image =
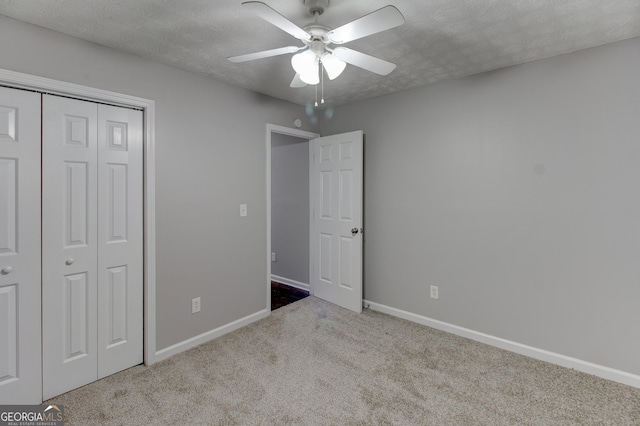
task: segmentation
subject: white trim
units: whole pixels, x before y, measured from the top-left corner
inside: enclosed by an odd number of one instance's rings
[[[640,376],[630,373],[541,349],[522,344],[497,337],[416,314],[373,302],[365,300],[363,304],[373,310],[430,327],[516,353],[536,359],[579,371],[609,380],[635,387],[640,389]]]
[[[12,87],[21,88],[29,90],[39,91],[66,96],[70,96],[87,100],[106,103],[119,106],[137,107],[146,109],[150,103],[154,103],[154,101],[146,99],[90,87],[51,79],[7,70],[0,69],[0,84],[8,84]]]
[[[283,284],[296,288],[303,290],[308,291],[310,287],[308,283],[305,283],[301,282],[291,279],[272,274],[271,276],[271,280]]]
[[[163,349],[155,353],[155,358],[156,362],[164,360],[172,356],[200,345],[236,330],[240,328],[267,317],[270,315],[270,309],[265,309],[217,328],[193,337]]]
[[[85,86],[7,70],[0,69],[0,84],[18,88],[60,95],[121,106],[142,108],[144,116],[144,133],[145,137],[144,148],[144,259],[144,361],[147,366],[155,363],[156,341],[156,268],[155,227],[155,102],[151,100]]]
[[[145,141],[144,164],[145,181],[144,190],[144,208],[145,214],[144,233],[144,251],[145,255],[144,262],[144,325],[145,329],[144,336],[144,361],[147,366],[155,364],[156,340],[156,232],[155,207],[156,203],[155,190],[155,104],[152,100],[144,110]]]
[[[315,215],[314,206],[314,189],[312,185],[314,181],[315,171],[316,163],[315,165],[314,148],[311,139],[308,143],[309,165],[309,241],[309,276],[308,280],[309,284],[309,291],[310,295],[314,295],[312,283],[312,278],[315,273],[315,264],[313,256],[313,248],[316,243],[314,238],[315,234],[314,229],[315,220],[314,219]]]
[[[267,237],[266,254],[267,264],[266,287],[266,309],[270,312],[271,306],[271,217],[271,147],[272,143],[271,138],[272,133],[275,133],[292,136],[310,140],[319,137],[319,134],[272,124],[266,124],[265,133],[265,167],[266,173],[265,180],[266,186],[265,190],[266,194],[266,221]],[[311,288],[309,293],[313,294]]]

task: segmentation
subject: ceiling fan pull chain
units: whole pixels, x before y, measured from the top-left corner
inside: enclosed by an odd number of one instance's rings
[[[320,68],[320,105],[324,105],[324,68],[322,65],[322,60],[320,60],[320,66],[317,68]]]
[[[321,77],[321,102],[319,103],[323,104],[325,103],[324,96],[324,72],[322,66],[320,67]]]
[[[318,102],[317,89],[317,85],[318,84],[314,85],[315,89],[315,107],[318,107]]]

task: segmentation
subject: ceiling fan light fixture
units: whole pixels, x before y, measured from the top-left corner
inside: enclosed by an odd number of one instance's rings
[[[303,0],[309,11],[315,17],[314,23],[301,28],[262,1],[251,0],[242,2],[242,6],[252,11],[261,18],[303,42],[304,46],[290,46],[253,53],[229,57],[230,61],[236,63],[293,53],[291,63],[296,73],[289,87],[303,87],[308,84],[317,86],[320,82],[323,91],[324,70],[331,80],[337,78],[344,70],[348,64],[382,75],[387,75],[395,69],[395,64],[345,47],[330,47],[331,44],[341,44],[352,41],[396,27],[404,23],[404,18],[396,7],[388,5],[334,29],[319,24],[318,18],[329,5],[329,0]]]
[[[325,53],[322,57],[321,61],[324,68],[325,69],[330,80],[332,80],[339,76],[344,70],[346,66],[346,62],[339,59],[330,53]]]

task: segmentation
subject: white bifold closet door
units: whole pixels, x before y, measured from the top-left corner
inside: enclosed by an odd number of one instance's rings
[[[36,93],[0,87],[0,404],[39,404],[41,400],[41,339],[40,230],[40,95]]]
[[[42,231],[43,399],[49,398],[142,362],[143,358],[143,235],[142,174],[143,160],[142,137],[142,112],[54,96],[43,95],[42,174]]]

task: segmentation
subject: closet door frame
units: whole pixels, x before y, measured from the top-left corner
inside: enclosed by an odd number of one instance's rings
[[[117,106],[139,108],[143,113],[143,176],[144,185],[143,192],[143,206],[144,222],[143,239],[144,263],[143,267],[144,285],[144,365],[153,365],[156,361],[156,291],[155,204],[155,101],[123,94],[55,80],[7,70],[0,69],[0,85],[75,98]]]

